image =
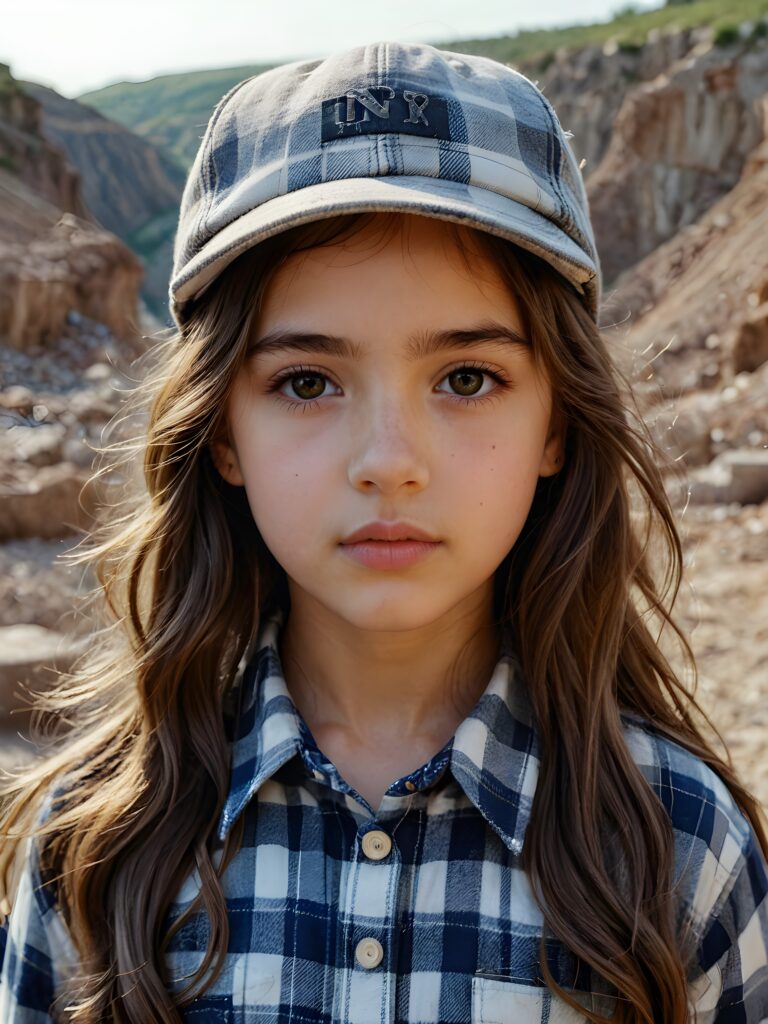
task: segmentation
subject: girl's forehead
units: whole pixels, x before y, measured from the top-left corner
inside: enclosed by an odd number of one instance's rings
[[[509,298],[511,290],[497,264],[492,251],[485,247],[477,231],[434,218],[400,215],[397,220],[369,221],[343,237],[288,253],[270,276],[265,289],[264,304],[294,300],[299,291],[307,296],[315,289],[340,309],[354,302],[381,299],[395,303],[415,292],[425,304],[431,299],[467,301],[493,298],[497,303]]]
[[[346,216],[342,215],[333,219],[342,231],[337,239],[326,242],[324,247],[357,251],[368,249],[378,244],[394,243],[403,245],[406,250],[411,245],[417,248],[453,251],[464,249],[485,255],[484,240],[491,237],[474,227],[448,220],[442,217],[396,211],[371,212],[360,218],[356,218],[345,228]],[[321,246],[310,247],[308,251],[314,251]]]

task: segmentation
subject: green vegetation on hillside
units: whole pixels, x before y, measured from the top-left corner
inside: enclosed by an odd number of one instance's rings
[[[506,63],[521,64],[540,62],[562,48],[570,50],[605,44],[614,40],[620,50],[637,50],[644,44],[650,31],[671,31],[702,26],[710,27],[717,42],[724,46],[738,34],[737,26],[751,21],[756,27],[755,35],[762,34],[757,23],[768,18],[768,0],[693,0],[689,2],[668,3],[655,9],[639,11],[628,4],[608,22],[537,30],[523,30],[514,35],[480,40],[452,40],[434,44],[442,48],[488,56]]]
[[[239,67],[163,75],[144,82],[121,82],[75,97],[78,101],[91,106],[105,116],[123,125],[167,152],[186,172],[196,151],[212,110],[223,95],[238,82],[266,70],[273,65],[255,64]]]

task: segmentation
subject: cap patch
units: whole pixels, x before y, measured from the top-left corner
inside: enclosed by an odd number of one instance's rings
[[[326,142],[339,138],[365,134],[402,133],[450,140],[448,106],[445,97],[427,95],[410,89],[395,90],[386,85],[361,89],[350,89],[342,96],[322,101],[322,122],[321,141]]]

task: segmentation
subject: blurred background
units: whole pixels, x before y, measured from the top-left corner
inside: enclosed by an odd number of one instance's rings
[[[650,0],[620,7],[603,0],[465,3],[429,0],[360,5],[305,2],[137,2],[118,21],[102,4],[19,3],[3,20],[0,69],[0,764],[33,756],[21,683],[42,689],[83,650],[90,622],[78,614],[76,597],[95,585],[89,574],[56,559],[81,539],[103,494],[90,482],[95,446],[135,377],[132,363],[168,325],[167,292],[181,190],[212,110],[230,86],[273,65],[386,38],[427,42],[459,52],[484,54],[514,66],[537,82],[554,106],[583,167],[605,279],[602,323],[621,369],[632,379],[644,418],[670,461],[662,467],[684,542],[686,578],[673,609],[699,661],[698,699],[720,729],[747,784],[768,803],[768,0]]]

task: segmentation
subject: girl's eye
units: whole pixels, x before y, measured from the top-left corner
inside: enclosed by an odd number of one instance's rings
[[[447,373],[441,380],[450,380],[451,385],[459,392],[449,396],[454,400],[470,405],[497,398],[505,391],[513,389],[516,385],[501,371],[492,369],[485,363],[464,363]],[[300,400],[294,402],[287,396],[282,397],[292,409],[300,408],[305,409],[316,406],[319,398],[324,396],[324,382],[330,382],[330,378],[322,371],[308,367],[301,366],[290,368],[273,378],[266,388],[268,394],[279,392],[284,383],[289,383],[294,393]],[[489,391],[482,392],[483,377],[491,377],[496,383],[496,387]]]

